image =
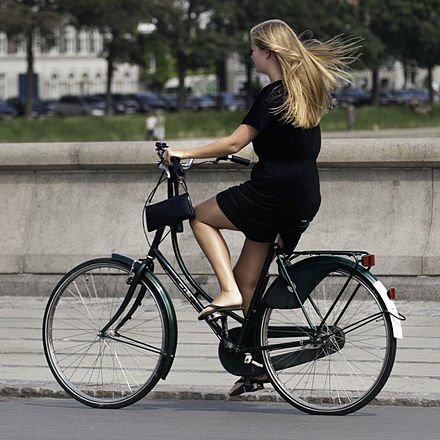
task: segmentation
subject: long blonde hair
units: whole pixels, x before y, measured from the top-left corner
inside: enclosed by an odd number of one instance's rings
[[[258,48],[268,50],[275,54],[282,71],[285,98],[283,103],[274,109],[274,114],[280,115],[280,120],[301,128],[312,128],[318,124],[324,111],[328,108],[331,102],[330,90],[334,90],[338,88],[337,78],[347,80],[345,69],[355,58],[353,52],[356,48],[353,41],[345,42],[336,37],[326,42],[320,42],[316,40],[301,41],[290,27],[281,20],[274,19],[263,22],[252,28],[250,32],[251,39]]]

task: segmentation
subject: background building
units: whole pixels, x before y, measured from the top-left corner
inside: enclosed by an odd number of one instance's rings
[[[49,45],[45,40],[37,37],[34,41],[34,69],[36,76],[36,95],[42,99],[57,98],[66,94],[85,94],[104,93],[106,86],[106,74],[107,64],[103,55],[103,35],[95,30],[78,30],[71,26],[67,26],[58,31],[53,45]],[[0,32],[0,98],[5,99],[22,95],[24,77],[27,69],[25,43],[17,43],[14,39],[8,40],[6,34]],[[138,91],[138,84],[139,70],[137,66],[126,64],[119,64],[115,70],[111,92],[134,93]]]

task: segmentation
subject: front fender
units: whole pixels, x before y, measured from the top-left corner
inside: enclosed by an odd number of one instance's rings
[[[356,265],[354,261],[336,256],[321,255],[304,259],[287,268],[288,273],[295,286],[296,291],[302,303],[304,303],[315,288],[321,281],[338,267],[347,269],[355,270],[366,279],[379,294],[387,310],[390,314],[394,337],[399,338],[403,338],[401,324],[399,319],[397,309],[393,301],[388,297],[387,290],[384,286],[371,272],[367,270],[360,264]],[[263,299],[263,306],[273,308],[284,309],[299,308],[300,304],[297,297],[293,292],[292,288],[282,276],[278,276],[269,287]]]
[[[147,268],[144,272],[143,277],[149,288],[154,292],[156,292],[159,298],[163,303],[167,315],[167,319],[169,326],[169,339],[164,362],[164,367],[161,375],[161,379],[165,379],[170,370],[175,357],[175,355],[177,344],[177,320],[175,310],[172,302],[167,292],[157,277]],[[117,261],[136,268],[136,265],[141,263],[126,255],[113,253],[111,258]]]

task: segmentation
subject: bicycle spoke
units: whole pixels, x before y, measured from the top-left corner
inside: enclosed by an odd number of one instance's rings
[[[263,351],[263,360],[276,389],[289,403],[305,411],[317,414],[336,413],[345,414],[362,406],[373,398],[382,387],[389,373],[394,359],[395,347],[390,321],[384,313],[380,296],[369,283],[360,276],[354,277],[347,283],[351,270],[337,269],[334,278],[319,283],[311,295],[312,300],[304,303],[307,312],[315,327],[322,331],[316,341],[306,329],[304,335],[309,334],[309,342],[302,347],[294,347],[295,342],[305,339],[288,332],[281,342],[293,344],[291,348],[285,348],[280,351],[269,347],[280,343],[280,336],[274,329],[281,327],[307,328],[307,324],[300,309],[267,309],[262,320],[261,343],[269,348]]]
[[[140,305],[130,312],[130,318],[118,332],[116,328],[118,321],[101,336],[100,331],[112,318],[122,302],[127,291],[127,279],[131,268],[108,259],[99,259],[85,264],[72,271],[54,292],[48,304],[45,315],[44,345],[46,356],[57,379],[66,391],[79,400],[91,406],[122,407],[138,399],[148,392],[158,380],[167,345],[168,331],[165,310],[158,295],[149,289],[147,285],[142,287],[146,293]],[[130,311],[134,303],[132,298],[125,311]]]

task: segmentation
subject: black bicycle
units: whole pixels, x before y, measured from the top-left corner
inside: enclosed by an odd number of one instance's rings
[[[234,375],[241,376],[266,373],[274,389],[289,403],[303,411],[314,414],[348,414],[366,405],[380,392],[391,372],[396,352],[396,339],[402,337],[401,319],[392,300],[394,289],[387,290],[370,271],[375,256],[359,251],[308,251],[285,253],[277,242],[272,242],[246,318],[232,312],[214,312],[205,321],[219,340],[219,357],[224,368]],[[139,260],[120,254],[84,262],[65,275],[52,292],[44,314],[43,331],[44,351],[51,370],[61,387],[76,400],[93,407],[118,408],[132,404],[146,395],[160,379],[165,379],[173,363],[177,341],[177,325],[175,311],[169,295],[154,273],[154,266],[157,262],[198,313],[213,299],[189,273],[179,250],[178,233],[182,231],[182,222],[157,228],[146,258]],[[184,170],[195,165],[192,160],[167,166],[162,158],[166,144],[157,143],[156,148],[163,173],[159,182],[167,181],[168,200],[179,195],[179,187],[185,186]],[[182,276],[158,249],[168,229],[170,233],[174,254]],[[274,259],[278,267],[278,276],[270,281],[269,268]],[[242,158],[231,156],[214,160],[227,159],[242,163]]]

